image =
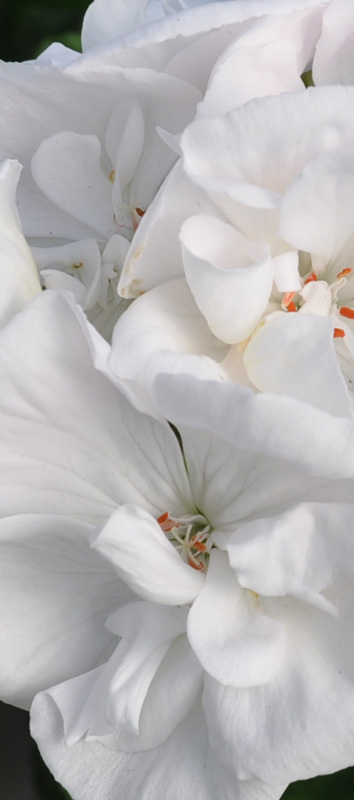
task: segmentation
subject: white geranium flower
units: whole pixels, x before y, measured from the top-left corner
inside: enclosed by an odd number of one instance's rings
[[[177,164],[163,186],[131,245],[120,282],[120,292],[125,298],[143,293],[116,328],[113,344],[117,351],[134,337],[136,361],[113,357],[111,367],[130,381],[132,399],[142,410],[142,393],[134,399],[133,389],[141,383],[151,412],[151,385],[159,371],[194,370],[195,361],[202,361],[197,369],[265,391],[288,392],[313,403],[322,376],[326,383],[331,370],[338,371],[338,362],[350,389],[354,381],[354,246],[352,229],[354,149],[352,112],[354,87],[322,87],[253,101],[221,117],[193,122],[182,135],[184,174]],[[155,257],[160,244],[160,259]]]
[[[30,251],[22,232],[16,206],[16,191],[21,169],[19,162],[8,160],[0,164],[0,267],[1,289],[0,312],[0,327],[6,325],[26,304],[34,296],[41,290],[37,269]]]
[[[0,447],[1,644],[1,697],[27,706],[38,693],[32,708],[32,731],[51,770],[77,800],[114,800],[119,793],[127,800],[163,797],[174,800],[193,791],[195,800],[258,800],[279,798],[288,781],[343,767],[353,762],[354,663],[350,635],[353,606],[353,421],[289,398],[259,395],[231,384],[202,383],[189,376],[159,377],[154,400],[163,414],[181,425],[183,453],[171,428],[135,411],[116,388],[105,367],[109,346],[90,327],[70,296],[48,291],[32,303],[3,330],[0,339],[3,389],[0,400],[0,415],[7,419]],[[94,368],[91,349],[102,372]],[[340,398],[341,382],[333,388]]]
[[[125,254],[125,241],[129,241],[141,218],[176,158],[176,154],[163,142],[157,132],[157,126],[167,128],[173,133],[181,132],[194,115],[200,94],[195,87],[168,74],[162,74],[150,68],[126,69],[112,64],[110,68],[94,57],[88,65],[78,58],[57,66],[41,61],[30,64],[2,64],[0,71],[0,90],[3,118],[0,135],[0,157],[15,157],[24,165],[17,196],[19,212],[24,233],[30,244],[38,248],[39,267],[51,272],[41,272],[44,288],[69,287],[87,311],[92,309],[90,317],[104,335],[109,336],[116,320],[124,307],[116,296],[117,281]],[[72,250],[59,253],[58,248],[68,246]],[[55,248],[51,254],[46,250],[49,246]],[[65,276],[69,269],[71,281]],[[75,267],[82,264],[81,273]]]

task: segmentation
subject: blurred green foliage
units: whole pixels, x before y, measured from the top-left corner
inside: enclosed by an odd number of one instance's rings
[[[89,0],[0,0],[0,59],[11,61],[18,61],[27,60],[35,57],[53,41],[59,41],[74,49],[80,50],[80,31],[84,14],[89,4]]]
[[[53,41],[59,41],[73,49],[80,50],[80,32],[84,14],[89,4],[89,0],[2,0],[0,8],[0,58],[9,61],[20,61],[34,58]],[[335,797],[339,800],[354,800],[354,768],[332,775],[318,778],[308,781],[301,781],[290,786],[283,796],[283,800],[331,800]],[[54,780],[37,754],[34,759],[33,768],[34,778],[40,797],[49,800],[70,800],[69,796]]]

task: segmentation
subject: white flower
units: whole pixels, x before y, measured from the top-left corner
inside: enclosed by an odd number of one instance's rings
[[[163,142],[157,131],[158,125],[178,134],[193,117],[200,94],[195,87],[168,74],[163,74],[149,67],[126,69],[92,56],[89,62],[80,57],[62,62],[59,68],[43,59],[30,64],[2,64],[0,71],[0,91],[3,114],[0,135],[0,158],[17,158],[23,166],[17,197],[19,213],[24,232],[30,244],[43,249],[76,244],[91,239],[91,262],[101,255],[102,259],[95,269],[95,283],[109,284],[108,293],[116,295],[117,273],[107,273],[107,245],[110,251],[110,262],[120,269],[124,253],[119,237],[130,240],[141,218],[176,158],[176,154]],[[107,300],[107,289],[103,286],[92,317],[107,336],[120,312],[110,308],[103,314]],[[81,280],[76,273],[70,287],[86,308],[92,308],[91,298],[87,298],[88,274]],[[52,275],[43,279],[44,286],[68,286],[67,278]],[[58,269],[57,252],[44,257],[50,267],[55,262]],[[82,258],[75,255],[71,264],[81,263]]]
[[[72,298],[48,291],[32,303],[5,328],[0,337],[2,384],[0,411],[6,422],[0,448],[0,461],[2,657],[0,668],[2,697],[26,706],[38,691],[32,710],[32,730],[52,771],[76,799],[104,800],[166,797],[173,800],[192,791],[195,800],[279,798],[288,781],[352,764],[353,660],[350,634],[353,609],[353,422],[288,397],[260,395],[233,385],[199,381],[191,376],[159,376],[154,402],[166,416],[181,425],[183,453],[171,428],[135,411],[119,391],[106,367],[109,347],[87,323]]]
[[[139,385],[141,369],[146,392],[159,371],[186,369],[196,369],[266,391],[294,393],[312,403],[321,381],[340,368],[351,390],[354,379],[354,245],[352,229],[353,209],[353,87],[330,86],[254,100],[219,118],[195,120],[184,132],[181,143],[185,159],[173,169],[139,229],[129,251],[120,282],[120,293],[126,298],[151,289],[135,303],[115,330],[114,347],[118,348],[132,336],[135,342],[136,362],[110,362],[117,374]],[[188,318],[188,326],[182,325],[181,318]]]

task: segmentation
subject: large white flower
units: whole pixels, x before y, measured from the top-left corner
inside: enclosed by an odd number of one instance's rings
[[[189,376],[160,376],[153,401],[167,417],[180,424],[183,452],[172,429],[132,409],[105,368],[109,347],[88,324],[70,297],[47,291],[29,305],[0,334],[1,389],[0,414],[5,421],[0,449],[1,570],[1,695],[26,706],[38,691],[32,710],[32,730],[51,769],[76,799],[104,800],[165,797],[171,800],[190,793],[198,800],[254,800],[279,798],[288,781],[347,766],[354,759],[352,730],[354,663],[350,637],[353,603],[352,497],[354,472],[352,420],[290,398],[259,395],[231,384],[203,383]]]
[[[352,222],[354,208],[353,87],[332,86],[254,100],[219,118],[195,120],[182,136],[183,163],[173,169],[141,225],[130,248],[120,283],[120,292],[125,298],[147,292],[136,301],[115,331],[114,344],[118,351],[132,337],[135,343],[135,363],[120,357],[111,361],[112,368],[129,380],[132,389],[141,383],[146,391],[160,370],[194,369],[197,360],[199,370],[266,391],[297,393],[298,397],[310,401],[320,382],[340,367],[350,389],[354,380],[354,250]]]

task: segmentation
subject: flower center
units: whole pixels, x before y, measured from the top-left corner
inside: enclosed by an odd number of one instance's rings
[[[325,280],[319,279],[316,272],[311,272],[303,281],[303,286],[301,290],[297,292],[293,291],[285,294],[282,299],[281,304],[282,311],[288,312],[313,313],[324,316],[330,315],[336,318],[337,325],[334,329],[334,338],[343,338],[346,334],[346,329],[344,324],[344,320],[354,321],[354,305],[340,304],[338,295],[347,285],[349,276],[353,273],[353,269],[349,268],[343,268],[336,276],[335,280],[331,283]],[[274,315],[270,314],[268,320]]]
[[[169,540],[179,552],[183,560],[196,570],[206,571],[208,564],[210,552],[213,545],[210,535],[212,531],[212,527],[201,514],[191,515],[175,519],[171,518],[169,512],[165,512],[159,517],[157,521]]]

